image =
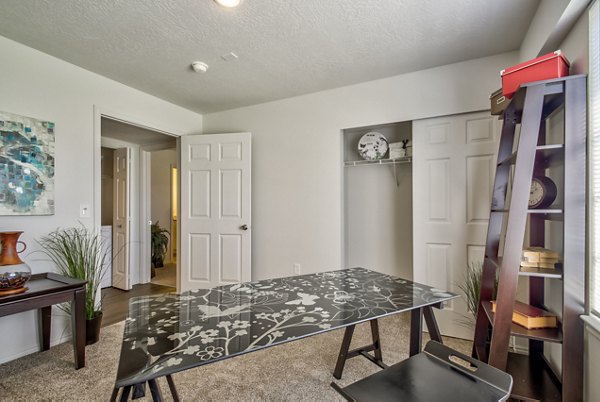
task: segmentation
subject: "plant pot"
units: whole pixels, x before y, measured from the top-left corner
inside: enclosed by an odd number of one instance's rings
[[[155,268],[159,268],[164,266],[164,264],[163,257],[155,257],[153,260],[153,261]]]
[[[95,343],[99,341],[101,324],[103,314],[100,312],[94,317],[90,319],[86,319],[86,345],[90,345]]]

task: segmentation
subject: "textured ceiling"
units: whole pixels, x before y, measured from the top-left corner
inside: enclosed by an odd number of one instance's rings
[[[225,9],[208,0],[1,0],[0,5],[0,35],[7,37],[125,84],[201,113],[228,109],[318,91],[518,49],[538,5],[538,0],[246,0],[236,9]],[[206,74],[193,73],[189,66],[193,60],[202,60],[211,66]],[[223,61],[220,56],[234,51],[240,58],[234,61]]]

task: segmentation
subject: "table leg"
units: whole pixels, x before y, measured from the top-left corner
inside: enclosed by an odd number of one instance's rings
[[[375,359],[381,362],[382,362],[382,354],[380,338],[379,334],[378,321],[376,320],[371,320],[370,323],[372,335],[373,344],[375,348],[374,353]]]
[[[429,333],[431,339],[440,343],[443,343],[441,335],[431,306],[427,306],[423,308],[423,313]]]
[[[163,400],[162,394],[159,386],[156,379],[153,379],[148,381],[148,382],[152,397],[153,402],[162,402]]]
[[[42,347],[42,351],[47,351],[50,347],[51,320],[52,306],[47,306],[39,309],[38,311],[40,330],[40,342]]]
[[[134,385],[133,388],[132,400],[139,399],[145,396],[145,391],[146,383],[141,383]]]
[[[422,308],[418,308],[411,310],[411,317],[410,340],[410,344],[409,355],[413,356],[421,352],[422,336]]]
[[[110,398],[110,402],[116,402],[116,399],[118,395],[118,393],[120,389],[115,387],[113,390],[113,391]]]
[[[169,387],[171,394],[173,398],[174,402],[179,402],[180,399],[179,398],[173,379],[171,375],[167,375],[166,377]]]
[[[85,366],[85,289],[80,289],[73,292],[75,293],[74,298],[71,304],[72,328],[72,335],[75,359],[75,366],[77,370]]]
[[[129,396],[132,386],[125,386],[123,389],[120,400],[120,402],[127,402],[129,398]]]
[[[351,325],[346,327],[341,348],[338,357],[335,369],[333,375],[336,379],[340,379],[344,368],[353,334],[355,329],[355,325]]]

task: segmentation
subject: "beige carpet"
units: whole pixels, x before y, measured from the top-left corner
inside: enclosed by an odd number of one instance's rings
[[[277,346],[183,372],[173,376],[182,400],[232,401],[269,400],[312,401],[343,400],[329,385],[333,379],[332,374],[344,330],[337,330],[331,332]],[[100,343],[86,347],[86,367],[76,371],[73,367],[73,355],[70,343],[59,345],[46,352],[33,354],[0,366],[0,400],[14,400],[27,401],[42,400],[105,401],[109,399],[114,383],[123,329],[123,322],[102,329]],[[408,314],[400,314],[380,320],[380,327],[384,360],[389,365],[407,357],[408,343]],[[347,361],[343,377],[338,383],[346,385],[379,370],[376,366],[360,356]],[[353,347],[367,344],[370,337],[369,324],[360,324],[355,332]],[[445,340],[446,344],[470,355],[470,342],[450,338]],[[166,399],[171,400],[166,382],[161,379],[159,383]]]
[[[159,284],[160,285],[167,286],[176,287],[176,263],[166,263],[163,267],[155,268],[155,276],[151,279],[151,283]]]

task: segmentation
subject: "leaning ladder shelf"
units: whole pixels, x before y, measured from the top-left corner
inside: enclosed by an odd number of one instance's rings
[[[586,76],[573,76],[522,85],[505,110],[491,207],[473,349],[474,356],[513,375],[514,381],[512,398],[524,400],[556,400],[575,401],[583,399],[583,325],[579,317],[584,313],[585,275],[586,86]],[[519,278],[529,278],[529,304],[545,309],[545,289],[547,281],[560,281],[562,290],[562,308],[559,328],[528,330],[513,323],[512,314]],[[529,246],[545,246],[545,221],[562,221],[563,262],[561,270],[542,273],[526,273],[518,271],[527,225],[529,221]],[[562,206],[536,210],[528,209],[531,179],[535,175],[543,175],[548,168],[563,166],[564,178]],[[549,116],[562,110],[564,114],[564,144],[546,144],[546,123]],[[554,373],[544,354],[544,342],[562,346],[562,364],[560,376]],[[508,352],[511,335],[529,339],[529,355]],[[496,313],[492,313],[490,301],[494,292],[496,276],[498,280]],[[505,233],[503,248],[499,249],[503,232]],[[520,135],[516,135],[517,124],[521,124]]]

